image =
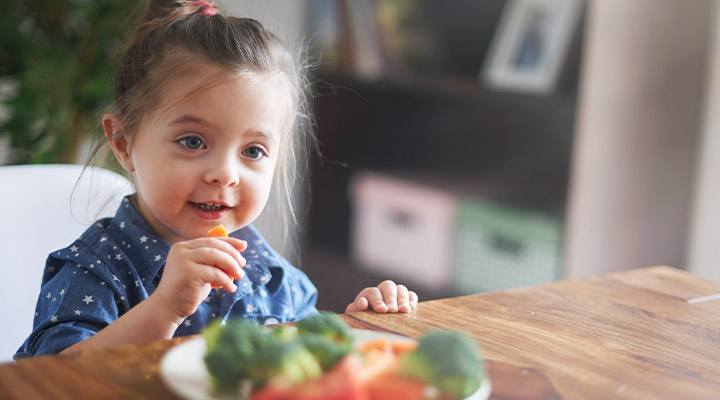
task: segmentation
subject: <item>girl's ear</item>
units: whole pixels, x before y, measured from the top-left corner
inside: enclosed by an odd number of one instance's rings
[[[104,132],[108,142],[117,159],[124,169],[130,173],[134,172],[134,168],[131,155],[130,148],[126,135],[122,131],[123,128],[121,119],[113,114],[105,114],[102,120]]]

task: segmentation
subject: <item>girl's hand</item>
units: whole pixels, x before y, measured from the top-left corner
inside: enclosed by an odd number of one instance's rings
[[[153,294],[180,321],[195,312],[200,303],[206,299],[210,292],[211,286],[222,287],[230,292],[235,292],[237,288],[231,277],[235,279],[242,279],[245,275],[242,269],[246,262],[240,253],[247,248],[247,242],[234,238],[200,238],[174,244],[169,252],[162,277],[157,289]]]
[[[369,308],[379,313],[385,313],[389,312],[394,313],[400,312],[405,313],[411,312],[417,307],[418,297],[414,291],[409,291],[405,285],[396,285],[392,280],[385,280],[376,287],[369,287],[364,289],[358,294],[353,302],[348,305],[345,312],[365,311]]]

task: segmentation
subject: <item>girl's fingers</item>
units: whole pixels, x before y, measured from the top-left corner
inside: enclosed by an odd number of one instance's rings
[[[235,238],[229,237],[219,237],[221,238],[216,238],[228,243],[232,245],[237,251],[241,252],[246,250],[247,248],[247,243],[246,241]]]
[[[409,291],[405,285],[399,284],[397,286],[397,303],[399,312],[406,313],[412,311],[412,307],[410,303]]]
[[[221,269],[231,276],[237,279],[242,279],[245,275],[242,269],[245,265],[246,261],[236,249],[228,243],[221,240],[218,240],[206,246],[201,246],[193,249],[194,256],[192,257],[195,262],[202,264],[216,267]]]
[[[382,281],[378,286],[378,288],[382,294],[382,297],[385,304],[388,312],[394,313],[398,312],[398,290],[397,286],[394,282],[390,280]]]
[[[354,302],[349,304],[346,308],[346,313],[367,310],[368,306],[368,301],[366,297],[362,296],[358,296]]]
[[[365,297],[369,307],[370,307],[376,312],[380,313],[384,313],[388,312],[389,308],[385,301],[385,300],[381,291],[378,287],[372,287],[363,289],[359,296]]]
[[[370,308],[374,311],[380,313],[385,313],[390,312],[394,313],[399,312],[405,313],[410,312],[417,307],[418,297],[414,291],[410,291],[405,285],[396,285],[392,280],[385,280],[376,287],[369,287],[364,289],[356,296],[355,300],[346,307],[346,312],[362,311]]]
[[[232,264],[229,265],[230,269],[223,268],[223,266],[218,264],[217,266],[223,269],[233,277],[237,279],[242,279],[245,275],[241,268],[243,268],[246,264],[246,260],[241,254],[247,247],[247,242],[233,238],[215,238],[220,240],[221,250],[225,251],[232,256],[238,265]],[[228,243],[231,247],[231,249],[227,248]],[[228,265],[224,266],[228,268]]]
[[[416,309],[419,300],[417,294],[413,291],[409,291],[409,298],[410,304],[412,309]]]
[[[242,264],[239,264],[237,259],[230,254],[216,248],[205,248],[197,250],[197,258],[195,258],[195,262],[220,269],[233,278],[240,279],[245,275],[242,269],[245,263],[245,259],[241,259]]]
[[[197,249],[204,247],[216,247],[224,249],[233,249],[239,253],[247,250],[247,242],[243,240],[226,237],[214,238],[200,238],[187,241],[185,244],[189,250]]]
[[[202,279],[205,283],[209,283],[213,287],[218,288],[222,287],[229,292],[234,292],[238,289],[232,278],[228,276],[226,272],[219,268],[204,266],[206,265],[200,265],[203,269]]]

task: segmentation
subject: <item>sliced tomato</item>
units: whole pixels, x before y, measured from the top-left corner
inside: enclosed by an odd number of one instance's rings
[[[316,379],[297,386],[293,389],[292,400],[368,400],[367,392],[357,379],[357,374],[361,360],[355,355],[351,355],[343,358],[329,371]]]
[[[254,400],[290,400],[291,393],[289,389],[270,383],[271,384],[267,384],[258,390],[254,391],[251,397]]]
[[[395,400],[399,399],[408,400],[421,400],[424,398],[425,384],[420,381],[404,377],[396,373],[383,374],[368,382],[365,386],[370,400]]]
[[[421,397],[405,397],[405,391],[414,396],[416,392],[422,394],[422,384],[410,380],[401,382],[401,390],[394,390],[388,387],[395,386],[395,379],[401,379],[397,374],[398,364],[398,359],[388,341],[387,345],[379,346],[364,350],[359,354],[352,354],[344,357],[329,371],[316,379],[291,387],[272,382],[253,393],[252,400],[365,400],[406,399],[415,400]],[[368,390],[373,387],[373,394]]]

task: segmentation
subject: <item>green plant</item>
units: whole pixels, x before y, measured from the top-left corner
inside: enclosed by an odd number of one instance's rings
[[[13,83],[14,91],[4,103],[10,118],[0,122],[0,136],[9,138],[13,156],[10,163],[74,162],[77,158],[77,151],[83,141],[99,128],[99,118],[112,99],[112,79],[120,47],[126,38],[143,8],[144,3],[124,0],[6,0],[7,4],[0,15],[0,78]]]

